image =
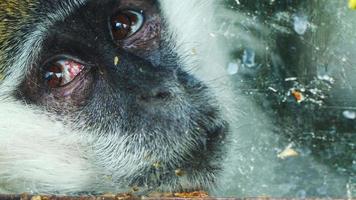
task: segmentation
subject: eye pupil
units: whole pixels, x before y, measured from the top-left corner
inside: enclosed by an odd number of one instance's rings
[[[113,38],[116,40],[123,40],[133,35],[140,29],[143,24],[143,17],[142,13],[139,13],[134,11],[128,10],[130,11],[125,11],[117,13],[111,18],[111,26]]]
[[[48,85],[52,88],[60,87],[62,82],[63,76],[61,68],[57,66],[50,66],[48,70],[45,75],[45,79],[47,80]]]
[[[130,33],[131,29],[131,22],[129,18],[124,14],[119,14],[115,19],[114,17],[112,22],[113,26],[113,35],[116,39],[121,40],[123,39]]]

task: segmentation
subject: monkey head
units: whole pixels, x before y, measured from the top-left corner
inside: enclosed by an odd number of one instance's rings
[[[0,140],[9,142],[13,147],[3,147],[8,153],[0,156],[0,162],[7,163],[1,166],[0,178],[7,186],[9,192],[18,192],[29,191],[53,193],[97,192],[112,191],[138,186],[142,192],[156,189],[164,191],[174,191],[206,189],[214,185],[215,177],[220,169],[219,163],[223,149],[221,144],[228,129],[216,96],[208,85],[203,83],[199,76],[191,72],[197,67],[203,67],[198,54],[206,50],[208,42],[208,33],[198,40],[191,38],[204,27],[209,29],[209,21],[205,12],[212,3],[200,1],[195,3],[171,1],[161,2],[151,0],[91,1],[73,0],[57,1],[38,0],[22,2],[4,1],[1,5],[0,17],[4,18],[1,27],[1,57],[5,58],[0,67],[3,71],[2,92],[5,99],[9,102],[28,105],[20,115],[32,119],[27,122],[18,122],[16,130],[5,129]],[[25,173],[17,172],[10,158],[14,153],[23,164]],[[29,146],[41,145],[40,150],[35,148],[28,151],[20,144],[25,131]],[[193,12],[205,22],[198,22],[183,15],[187,12]],[[22,180],[23,184],[12,183],[13,173],[17,173],[16,178]],[[168,24],[173,20],[178,21],[174,26]],[[177,170],[184,171],[184,175],[177,175]],[[203,63],[210,68],[215,63]],[[10,108],[8,104],[3,103],[4,107]],[[79,167],[72,163],[80,163]]]

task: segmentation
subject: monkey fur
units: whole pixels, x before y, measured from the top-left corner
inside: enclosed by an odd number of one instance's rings
[[[146,194],[153,191],[170,192],[205,190],[216,196],[251,196],[304,197],[309,196],[342,197],[355,195],[354,121],[340,118],[344,109],[323,109],[326,108],[354,107],[353,79],[356,60],[354,39],[356,35],[354,23],[356,16],[339,3],[323,0],[312,2],[279,0],[275,1],[153,0],[63,0],[59,1],[39,0],[2,0],[0,7],[0,193],[64,194],[95,194],[133,191],[138,194]],[[52,60],[72,59],[85,65],[85,69],[73,82],[58,88],[49,88],[43,79],[46,64]],[[137,32],[122,41],[113,42],[107,20],[118,10],[132,9],[144,13],[144,24]],[[292,92],[302,92],[314,86],[321,92],[307,96],[304,102],[296,102]],[[301,17],[310,16],[305,33],[297,33],[292,24]],[[238,74],[231,77],[225,68],[233,61],[239,65]],[[286,148],[297,152],[298,156],[282,159],[277,156]],[[244,64],[249,53],[256,54],[255,63]],[[327,73],[335,82],[319,78]],[[342,147],[336,155],[329,152]]]

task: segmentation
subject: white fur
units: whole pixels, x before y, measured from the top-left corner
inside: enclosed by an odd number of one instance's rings
[[[171,32],[177,39],[175,46],[185,66],[210,87],[213,93],[217,97],[223,111],[231,124],[231,133],[228,139],[232,144],[223,163],[224,169],[216,190],[216,195],[229,195],[252,196],[267,194],[279,196],[288,195],[283,193],[286,187],[293,187],[288,180],[289,173],[300,171],[311,166],[320,174],[317,181],[321,186],[326,183],[332,185],[344,184],[334,190],[339,190],[345,186],[345,194],[347,180],[331,173],[325,166],[319,166],[311,157],[307,156],[288,162],[277,158],[278,150],[282,149],[289,144],[272,131],[273,126],[267,116],[247,97],[231,89],[231,83],[226,72],[226,68],[228,61],[228,49],[219,42],[219,37],[224,37],[225,32],[220,25],[214,23],[214,16],[229,15],[234,13],[222,13],[218,8],[216,0],[162,0],[161,5]],[[56,13],[52,15],[46,26],[39,26],[39,32],[33,33],[25,38],[23,48],[12,63],[10,75],[0,88],[4,98],[0,103],[0,189],[10,193],[31,192],[49,193],[53,192],[66,193],[97,190],[106,191],[120,189],[110,184],[110,180],[105,177],[108,171],[113,169],[97,169],[98,165],[92,155],[101,146],[105,146],[106,139],[100,140],[97,146],[91,146],[93,138],[89,137],[85,132],[75,133],[65,128],[48,114],[37,109],[8,98],[8,94],[16,87],[38,52],[30,52],[31,47],[41,45],[41,37],[53,20],[58,18]],[[261,48],[260,44],[256,38],[250,36],[245,32],[230,26],[229,30],[239,35],[235,42],[251,45],[257,49]],[[59,11],[62,19],[73,10],[65,11]],[[247,16],[236,14],[239,20],[249,20]],[[113,147],[115,152],[120,152],[120,144]],[[300,181],[301,186],[308,187],[307,181]],[[136,154],[137,160],[142,158],[143,152]],[[265,27],[259,25],[256,29],[267,31]],[[286,171],[275,171],[281,167]],[[129,176],[134,171],[126,171]]]
[[[89,186],[95,178],[95,171],[89,163],[85,147],[82,139],[77,134],[65,129],[60,123],[57,123],[45,114],[32,107],[13,102],[2,102],[0,105],[0,117],[1,121],[0,126],[0,181],[3,185],[4,189],[9,189],[9,192],[34,191],[32,192],[40,191],[44,192],[53,191],[69,192],[78,190],[89,189]]]

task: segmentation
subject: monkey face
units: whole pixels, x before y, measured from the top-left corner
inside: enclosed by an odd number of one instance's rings
[[[213,183],[215,174],[219,171],[218,165],[220,145],[227,130],[227,125],[221,115],[215,99],[209,92],[209,88],[191,74],[184,70],[184,64],[175,49],[174,36],[167,31],[167,26],[156,1],[125,0],[121,1],[91,1],[60,21],[56,21],[46,33],[38,57],[32,64],[16,94],[17,98],[46,110],[55,115],[56,119],[72,130],[85,137],[91,138],[88,144],[95,167],[100,168],[118,187],[133,186],[145,187],[151,189],[160,186],[178,190],[185,189],[189,190],[205,188]],[[174,172],[178,169],[184,171],[186,175],[183,179]],[[43,2],[43,8],[51,7],[48,2]]]
[[[355,37],[354,16],[342,2],[323,0],[318,1],[182,0],[30,0],[23,1],[2,0],[0,4],[0,193],[92,194],[124,192],[132,191],[138,195],[152,192],[178,192],[202,189],[223,196],[247,197],[264,195],[284,197],[353,197],[355,164],[353,154],[355,137],[354,86],[353,80],[356,60],[351,56],[355,48],[352,42]]]

